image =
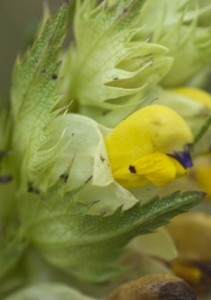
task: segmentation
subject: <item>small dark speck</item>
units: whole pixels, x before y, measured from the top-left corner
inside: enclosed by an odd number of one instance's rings
[[[116,81],[120,79],[116,77],[115,77],[114,76],[113,81]]]
[[[59,77],[55,74],[53,74],[52,77],[53,80],[55,80]]]
[[[99,215],[102,217],[106,216],[108,212],[106,211],[102,211]]]
[[[92,179],[93,178],[92,174],[90,177],[85,180],[85,184],[89,183]]]
[[[105,160],[105,159],[101,154],[100,156],[101,162],[104,162]]]
[[[156,126],[160,126],[162,124],[159,120],[155,120],[151,123]]]
[[[4,175],[6,176],[1,176],[0,179],[0,183],[7,183],[11,181],[12,180],[12,176],[8,175]]]
[[[75,133],[73,131],[72,135],[73,137]]]
[[[128,12],[128,8],[124,8],[122,12],[124,13],[122,14],[126,14]]]
[[[33,193],[39,195],[40,193],[39,189],[35,187],[31,184],[29,184],[28,187],[27,191],[30,193]]]
[[[47,71],[44,69],[42,71],[41,69],[41,74],[43,74]]]
[[[133,165],[129,165],[129,168],[128,168],[130,172],[135,174],[136,172],[136,170],[134,166]]]
[[[92,205],[94,205],[100,202],[100,200],[93,200],[89,203]]]
[[[112,111],[109,109],[102,111],[102,115],[105,116]]]
[[[65,183],[67,182],[69,175],[67,174],[61,174],[60,177]]]
[[[150,104],[154,104],[159,98],[158,97],[153,99],[152,99],[150,103]]]

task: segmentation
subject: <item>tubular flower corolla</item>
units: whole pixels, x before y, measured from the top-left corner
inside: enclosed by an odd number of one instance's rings
[[[187,173],[187,169],[192,166],[192,163],[189,151],[189,147],[193,140],[192,134],[188,126],[181,116],[180,116],[173,110],[165,106],[159,105],[152,105],[141,109],[136,112],[123,121],[106,136],[105,141],[107,148],[113,176],[121,185],[127,188],[132,188],[145,186],[151,184],[158,186],[165,186],[177,177],[183,176]]]

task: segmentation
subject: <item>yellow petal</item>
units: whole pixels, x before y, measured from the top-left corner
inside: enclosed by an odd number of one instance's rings
[[[130,188],[144,186],[151,183],[157,186],[165,186],[173,180],[178,176],[185,175],[186,171],[175,159],[168,156],[162,153],[156,152],[145,156],[139,159],[133,163],[125,167],[119,169],[113,173],[114,178],[122,185],[125,187]]]
[[[192,176],[191,179],[195,179],[203,191],[206,193],[207,199],[211,199],[211,156],[210,154],[206,154],[206,155],[199,156],[195,158],[195,164],[193,169],[191,173]]]
[[[197,180],[203,189],[206,193],[209,198],[211,197],[211,166],[203,166],[205,167],[200,167],[195,170],[194,174]]]
[[[199,103],[204,104],[207,108],[211,109],[211,95],[203,90],[198,89],[194,88],[185,87],[183,88],[179,88],[172,90],[174,92],[185,96]]]
[[[136,112],[123,121],[109,133],[105,140],[112,172],[115,179],[123,186],[127,188],[138,187],[144,186],[149,184],[153,184],[159,186],[163,186],[169,183],[177,177],[186,174],[186,170],[183,167],[176,159],[167,155],[167,154],[184,151],[184,146],[192,142],[193,138],[192,134],[184,119],[178,115],[175,111],[165,106],[159,105],[150,105]]]

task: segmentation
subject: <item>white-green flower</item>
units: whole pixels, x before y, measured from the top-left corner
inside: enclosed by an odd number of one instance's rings
[[[157,43],[169,49],[169,55],[174,58],[173,66],[162,81],[162,85],[166,87],[174,87],[186,84],[190,79],[204,68],[211,60],[211,30],[210,26],[211,6],[210,1],[192,0],[187,0],[171,1],[165,0],[157,1],[149,0],[145,2],[140,20],[140,26],[143,26],[143,31],[139,33],[141,38],[148,36],[151,42]]]
[[[170,69],[172,61],[168,54],[168,49],[158,44],[148,42],[146,36],[140,41],[134,40],[135,36],[142,31],[144,26],[139,26],[137,22],[145,1],[134,1],[125,0],[111,4],[104,1],[99,5],[95,7],[88,1],[77,1],[76,9],[73,26],[74,40],[67,53],[62,74],[65,79],[62,88],[63,93],[69,98],[74,100],[78,105],[78,111],[83,114],[87,115],[108,126],[116,125],[122,119],[136,108],[139,104],[144,102],[144,96],[148,88],[159,82]]]

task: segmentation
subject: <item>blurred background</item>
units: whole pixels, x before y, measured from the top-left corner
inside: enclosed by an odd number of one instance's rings
[[[25,48],[27,43],[30,42],[30,38],[32,38],[34,32],[39,21],[42,16],[43,7],[44,3],[48,3],[51,10],[53,10],[63,1],[59,0],[51,0],[47,1],[41,0],[0,0],[0,68],[0,98],[2,102],[7,97],[8,89],[10,81],[11,73],[15,60],[18,54],[22,52]]]

